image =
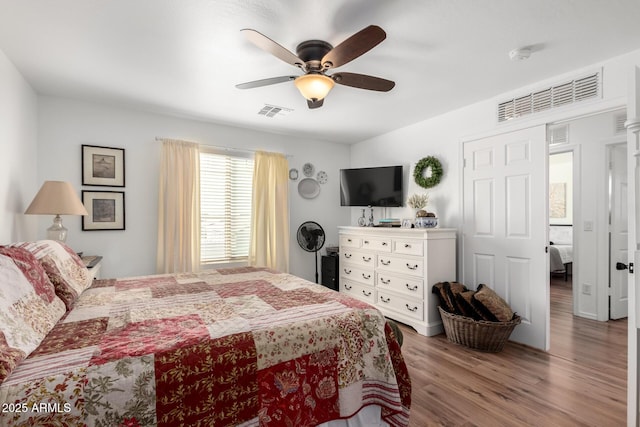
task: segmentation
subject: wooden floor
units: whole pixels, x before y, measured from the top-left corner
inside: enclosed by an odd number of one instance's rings
[[[626,426],[626,370],[627,320],[601,322],[575,317],[571,313],[571,282],[552,278],[551,293],[551,348],[548,354],[509,341],[501,353],[483,353],[450,343],[445,336],[427,337],[419,335],[409,327],[401,325],[404,336],[403,352],[412,380],[412,401],[410,427],[437,426]]]

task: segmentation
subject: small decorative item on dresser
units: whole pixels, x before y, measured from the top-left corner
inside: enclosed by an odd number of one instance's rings
[[[415,209],[422,209],[426,207],[428,203],[429,199],[429,195],[428,193],[425,193],[421,194],[412,194],[407,200],[407,205],[412,208]]]
[[[435,228],[438,224],[438,220],[434,213],[428,212],[424,210],[419,210],[416,215],[415,224],[416,228]]]

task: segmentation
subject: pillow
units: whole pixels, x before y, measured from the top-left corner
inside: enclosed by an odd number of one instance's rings
[[[68,311],[72,308],[79,295],[87,288],[91,285],[91,277],[83,262],[73,250],[64,244],[53,240],[40,240],[42,241],[17,243],[11,245],[26,249],[34,255],[42,265],[54,287],[57,295],[65,304]]]
[[[0,383],[8,377],[14,368],[36,348],[56,323],[65,313],[65,306],[61,300],[54,296],[47,303],[48,293],[42,289],[45,284],[35,279],[32,283],[18,265],[24,261],[16,261],[5,254],[0,254]],[[16,251],[19,258],[25,254]],[[5,248],[2,252],[10,252]]]
[[[464,285],[458,282],[446,282],[448,283],[445,287],[445,291],[450,302],[454,310],[454,313],[459,314],[463,314],[461,308],[458,304],[457,298],[457,294],[464,292],[468,290]]]
[[[506,322],[512,320],[515,314],[508,304],[497,293],[487,286],[483,284],[480,284],[477,289],[476,293],[472,297],[472,304],[482,315],[485,320]]]
[[[448,282],[439,282],[432,286],[432,293],[437,295],[441,307],[446,311],[450,312],[454,312],[454,308],[450,301],[449,301],[447,292],[444,286],[448,285]]]
[[[466,287],[460,283],[456,282],[439,282],[432,286],[432,293],[436,294],[440,300],[440,304],[447,312],[461,314],[459,309],[455,300],[455,294],[466,291]]]
[[[23,274],[32,285],[37,294],[47,303],[52,303],[54,299],[58,299],[55,293],[55,288],[49,279],[46,272],[43,267],[33,254],[23,248],[7,246],[0,246],[0,254],[4,255],[12,259],[14,263],[21,270]]]
[[[482,320],[483,318],[481,314],[474,307],[472,301],[473,296],[476,292],[472,290],[461,292],[456,294],[456,300],[457,304],[461,311],[463,316],[469,317],[475,320]]]

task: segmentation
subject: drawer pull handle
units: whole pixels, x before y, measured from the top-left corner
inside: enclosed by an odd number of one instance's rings
[[[344,270],[345,274],[351,274],[352,271],[350,269],[346,269],[346,267]]]
[[[382,246],[387,246],[387,242],[382,242]]]
[[[352,241],[353,240],[349,238],[348,237],[347,242],[351,243]]]
[[[345,253],[345,258],[350,259],[352,256],[353,255],[349,253]]]
[[[362,290],[362,292],[364,295],[368,297],[371,296],[371,292],[368,292],[364,290]]]
[[[406,263],[407,268],[409,268],[411,270],[415,270],[419,267],[418,266],[417,264],[411,265],[408,263]]]
[[[412,309],[408,304],[405,304],[407,309],[412,312],[413,312],[417,311],[418,307],[416,306],[415,305]]]
[[[392,281],[389,279],[380,278],[380,281],[384,284],[388,284]]]
[[[384,303],[388,303],[390,302],[390,298],[386,298],[386,299],[382,296],[380,296],[380,300]]]
[[[381,261],[380,261],[382,265],[386,266],[390,265],[391,261],[389,260],[385,260],[381,259]]]
[[[412,287],[411,288],[409,284],[405,284],[408,290],[413,291],[417,291],[418,287],[418,285],[415,285]]]
[[[404,247],[407,248],[411,248],[411,245],[409,244],[405,244]]]
[[[369,244],[369,242],[370,241],[366,240],[362,242],[365,244]]]
[[[352,286],[347,284],[344,285],[347,290],[351,290],[352,288]]]
[[[366,257],[364,256],[362,257],[363,261],[368,262],[372,261],[371,260],[371,257]]]
[[[369,280],[371,277],[371,275],[369,274],[362,273],[362,277],[367,280]]]

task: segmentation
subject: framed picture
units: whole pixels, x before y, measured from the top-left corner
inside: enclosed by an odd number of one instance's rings
[[[90,186],[100,186],[125,187],[125,182],[124,149],[98,146],[82,145],[82,184]]]
[[[403,219],[401,224],[401,228],[412,228],[413,224],[413,223],[412,219]]]
[[[125,230],[125,215],[124,192],[120,191],[90,191],[82,190],[82,200],[84,205],[88,212],[88,215],[82,217],[82,230],[86,231],[97,230]]]

